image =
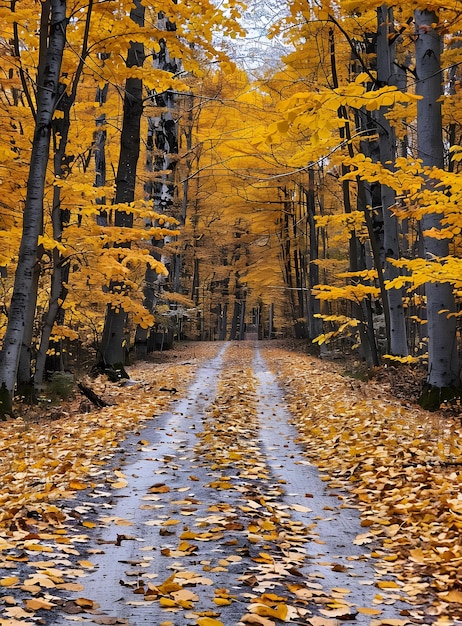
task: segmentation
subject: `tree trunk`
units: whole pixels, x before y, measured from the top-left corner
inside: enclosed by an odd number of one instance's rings
[[[34,328],[34,323],[41,268],[41,257],[43,253],[43,247],[39,246],[37,257],[37,261],[35,265],[30,295],[30,303],[27,312],[19,360],[17,375],[17,394],[28,403],[34,403],[36,395],[34,390],[32,364]]]
[[[315,173],[312,166],[308,171],[308,178],[309,184],[306,192],[307,214],[307,224],[309,231],[309,285],[310,293],[309,300],[308,321],[309,335],[311,339],[314,339],[322,333],[322,321],[319,316],[321,312],[321,304],[319,299],[315,298],[311,295],[311,290],[320,283],[319,276],[319,267],[317,262],[319,258],[319,249],[318,234],[315,219],[316,210],[315,193]]]
[[[148,129],[146,169],[154,178],[145,185],[146,198],[153,200],[155,211],[168,216],[174,214],[174,200],[175,188],[174,181],[178,150],[178,124],[174,114],[177,104],[177,94],[169,88],[165,93],[151,96],[153,100],[161,112],[156,116],[148,117]],[[146,272],[143,305],[149,312],[153,311],[158,299],[157,294],[162,288],[166,277],[151,270],[148,265]],[[154,68],[175,74],[180,70],[180,60],[171,57],[165,39],[161,38],[159,42],[160,51],[154,55]],[[176,257],[172,263],[170,257],[164,256],[158,252],[152,252],[152,256],[163,263],[169,271],[170,281],[170,288],[177,291],[179,282],[179,269]],[[144,352],[144,345],[147,341],[148,330],[138,325],[135,337],[135,348],[137,354]],[[158,18],[158,27],[160,31],[172,31],[176,30],[175,24],[169,21],[164,13],[160,12]],[[152,245],[158,249],[162,248],[167,239],[159,241],[152,241]],[[152,222],[146,225],[152,227]]]
[[[13,397],[21,346],[24,336],[27,311],[31,304],[31,298],[34,269],[37,257],[38,239],[42,229],[43,217],[43,199],[50,144],[52,117],[60,94],[59,78],[66,37],[67,20],[65,0],[51,0],[51,17],[45,68],[43,74],[43,83],[38,85],[37,100],[37,110],[23,220],[23,227],[17,267],[7,327],[0,356],[0,414],[11,414]]]
[[[235,340],[237,335],[240,315],[240,302],[236,299],[234,303],[233,313],[229,338],[230,342],[231,341]]]
[[[143,108],[143,92],[141,79],[129,77],[126,81],[125,89],[120,152],[116,180],[116,188],[115,203],[131,203],[135,197],[136,172],[140,148],[140,125]],[[126,343],[125,331],[127,314],[122,307],[115,308],[110,303],[107,308],[104,329],[98,356],[99,365],[102,369],[119,371],[122,376],[127,376],[123,368],[128,350]],[[144,49],[142,44],[132,42],[127,57],[127,67],[142,66],[144,61]],[[116,210],[114,222],[116,227],[129,228],[133,227],[133,214]],[[135,7],[131,12],[131,19],[140,26],[144,25],[144,9],[139,0],[134,0]],[[109,291],[116,292],[125,290],[124,284],[112,283]],[[120,247],[128,247],[130,244],[121,244]]]
[[[441,35],[434,26],[439,20],[434,12],[417,10],[415,14],[416,34],[416,70],[417,76],[416,91],[422,98],[417,105],[417,144],[418,156],[425,166],[442,168],[444,164],[443,152],[441,99],[442,93],[442,78],[440,60],[442,45]],[[447,283],[426,283],[428,348],[428,386],[440,392],[445,388],[460,385],[456,336],[456,328],[455,305],[452,286]],[[424,236],[423,243],[425,259],[438,259],[448,255],[448,240]],[[422,218],[422,228],[423,232],[432,228],[441,229],[441,215],[436,213],[429,213]],[[430,179],[427,186],[432,187]]]
[[[387,345],[387,352],[392,355],[404,357],[408,355],[407,336],[403,302],[403,290],[394,288],[388,291],[387,297],[383,303],[386,309]],[[391,208],[395,203],[395,191],[386,185],[381,184],[381,200],[384,234],[384,279],[390,281],[401,273],[389,260],[400,258],[398,219],[391,213]],[[377,54],[377,78],[380,87],[389,84],[393,84],[393,67],[395,52],[395,44],[390,41],[391,29],[393,25],[393,10],[384,5],[377,9],[378,23]],[[383,106],[377,113],[377,128],[379,140],[380,161],[384,167],[393,171],[396,154],[396,140],[394,130],[386,116],[387,109]]]
[[[220,305],[220,308],[219,333],[218,338],[220,341],[224,341],[226,339],[227,331],[227,319],[228,305],[226,304]]]
[[[364,358],[369,366],[373,366],[377,360],[377,353],[373,330],[368,329],[367,313],[361,303],[353,303],[354,316],[358,321],[358,328],[361,345],[361,350]],[[356,273],[360,268],[359,264],[360,254],[360,243],[355,230],[350,233],[349,246],[349,270]],[[340,130],[340,136],[342,140],[347,140],[347,147],[349,156],[352,157],[354,153],[351,136],[350,124],[346,107],[342,105],[338,111],[339,118],[345,120],[345,124]],[[337,74],[335,42],[334,33],[332,27],[329,31],[330,57],[333,86],[335,89],[339,86]],[[352,213],[350,190],[350,185],[349,181],[344,179],[342,182],[342,192],[344,208],[345,213]],[[343,177],[349,172],[349,168],[342,163],[341,170]],[[361,185],[363,181],[359,181],[358,190],[358,196],[363,189]]]
[[[268,333],[268,339],[272,339],[273,338],[274,326],[274,304],[272,303],[271,302],[269,312]]]
[[[64,324],[64,311],[62,305],[67,297],[68,291],[67,286],[70,270],[69,262],[56,246],[52,253],[53,265],[48,309],[42,327],[39,349],[37,355],[34,379],[34,386],[37,390],[43,383],[46,364],[53,371],[61,371],[64,365],[63,360],[62,340],[55,342],[53,346],[55,356],[51,360],[48,354],[51,334],[55,323]],[[52,133],[54,148],[54,173],[57,178],[64,179],[69,175],[74,156],[67,154],[68,139],[71,122],[70,115],[72,107],[76,99],[78,86],[83,69],[87,51],[90,25],[92,13],[93,0],[89,0],[85,24],[85,28],[80,59],[72,83],[72,88],[69,94],[63,93],[56,108],[62,112],[62,116],[53,120],[52,125]],[[70,211],[61,206],[61,189],[58,185],[53,190],[52,218],[53,234],[55,241],[61,242],[64,231],[70,220]]]

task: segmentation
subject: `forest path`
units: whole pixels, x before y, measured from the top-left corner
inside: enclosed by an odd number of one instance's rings
[[[87,612],[78,616],[49,614],[47,624],[65,624],[74,621],[103,624],[232,626],[247,623],[267,625],[284,623],[332,626],[352,619],[355,624],[377,624],[385,618],[394,618],[397,625],[409,623],[399,615],[402,605],[395,595],[376,588],[377,574],[369,547],[353,543],[362,531],[358,512],[345,492],[330,492],[296,441],[297,435],[281,390],[261,351],[248,343],[224,344],[218,354],[200,367],[188,392],[140,433],[125,440],[119,471],[128,484],[97,512],[98,524],[92,543],[85,546],[93,566],[86,577],[78,579],[85,587],[72,597],[89,599]],[[82,502],[80,506],[94,509],[95,504]]]

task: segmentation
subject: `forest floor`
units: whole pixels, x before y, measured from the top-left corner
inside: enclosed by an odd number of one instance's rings
[[[414,404],[421,385],[420,373],[410,368],[383,368],[368,377],[358,363],[319,359],[301,350],[302,343],[187,343],[130,367],[130,383],[111,383],[103,378],[83,380],[111,406],[93,410],[83,397],[25,413],[3,424],[0,439],[0,626],[91,624],[127,624],[131,626],[215,626],[299,624],[329,626],[345,623],[398,626],[414,624],[462,625],[462,477],[461,416],[457,406],[429,414]]]

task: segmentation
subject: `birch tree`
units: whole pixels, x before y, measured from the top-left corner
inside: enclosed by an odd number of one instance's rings
[[[152,94],[152,103],[157,107],[157,115],[148,116],[148,127],[146,169],[152,178],[145,185],[146,198],[152,200],[156,212],[171,216],[174,210],[175,182],[175,172],[178,155],[178,122],[175,118],[175,112],[177,105],[177,93],[172,89],[168,89],[162,94]],[[148,264],[146,270],[143,292],[144,296],[144,306],[151,313],[157,302],[160,289],[165,277]],[[166,39],[160,37],[159,44],[159,51],[154,54],[154,68],[177,75],[181,68],[181,60],[172,57],[169,52]],[[147,346],[149,329],[138,325],[135,338],[135,345],[137,356],[145,357],[148,350]],[[178,269],[170,264],[170,258],[160,253],[164,245],[164,239],[155,240],[151,242],[154,247],[152,254],[156,259],[164,264],[168,270],[171,278],[172,272],[177,275]],[[158,27],[160,31],[174,32],[177,28],[162,11],[158,17]],[[178,291],[178,284],[173,284],[174,290]],[[153,222],[149,220],[146,226],[151,227]]]
[[[417,83],[416,90],[421,97],[417,105],[417,147],[418,155],[424,166],[443,169],[444,163],[441,102],[442,90],[442,77],[440,60],[442,48],[442,41],[438,26],[438,17],[435,12],[427,10],[416,10],[415,15],[416,41],[415,46]],[[436,282],[427,282],[425,289],[427,304],[428,354],[428,382],[430,396],[436,389],[436,395],[441,397],[442,389],[459,385],[459,368],[456,335],[455,305],[452,284]],[[439,260],[449,255],[448,239],[426,235],[430,229],[441,230],[441,213],[428,212],[423,216],[421,226],[423,233],[423,248],[426,259]],[[430,173],[427,182],[427,186],[430,190],[433,184]]]
[[[394,67],[396,41],[396,37],[392,30],[393,26],[393,10],[385,4],[377,9],[378,26],[377,31],[377,79],[379,86],[396,83]],[[399,270],[392,264],[391,259],[398,259],[400,255],[399,242],[399,229],[397,217],[393,215],[392,210],[396,200],[396,192],[386,184],[380,184],[384,237],[383,241],[384,251],[384,280],[391,280],[399,275]],[[402,288],[393,288],[388,290],[387,296],[383,303],[387,310],[387,334],[388,352],[393,355],[404,357],[408,355],[406,326],[404,313]],[[383,166],[393,171],[396,157],[396,136],[393,128],[386,115],[389,107],[381,107],[376,114],[379,143],[380,160]]]

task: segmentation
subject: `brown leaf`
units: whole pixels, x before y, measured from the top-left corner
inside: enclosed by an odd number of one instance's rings
[[[158,483],[153,485],[148,489],[149,494],[150,493],[165,493],[170,492],[170,487],[167,485],[163,483]]]

